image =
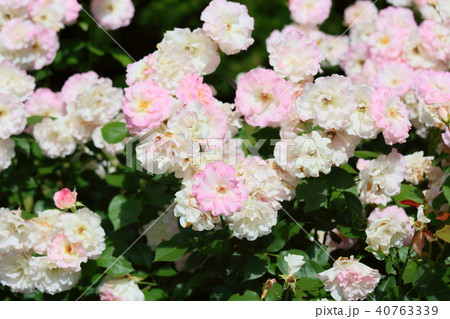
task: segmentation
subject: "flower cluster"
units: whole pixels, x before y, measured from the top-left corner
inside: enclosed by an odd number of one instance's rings
[[[29,293],[36,289],[42,292],[53,294],[68,290],[77,283],[81,268],[81,264],[90,259],[97,259],[105,248],[105,233],[101,225],[101,217],[86,208],[76,210],[73,198],[76,194],[65,189],[55,194],[55,203],[58,207],[62,205],[67,208],[73,208],[75,212],[70,213],[54,209],[46,210],[39,212],[37,217],[25,220],[21,216],[21,210],[13,211],[7,208],[0,208],[0,259],[2,267],[0,269],[0,284],[10,287],[12,292]],[[72,193],[71,200],[67,200],[67,192]]]
[[[24,69],[33,70],[38,70],[52,63],[55,58],[60,45],[57,32],[75,23],[83,6],[76,0],[12,0],[0,2],[0,61],[7,59]],[[91,11],[96,21],[104,30],[113,30],[129,25],[134,15],[134,6],[131,0],[91,0]]]
[[[79,12],[82,8],[77,1],[65,0],[17,0],[13,1],[2,1],[0,4],[0,12],[1,16],[0,25],[0,60],[8,59],[25,69],[35,70],[40,69],[53,62],[59,47],[59,41],[57,33],[66,26],[75,23],[78,17]]]
[[[290,0],[288,5],[293,23],[271,33],[266,42],[268,67],[258,66],[237,76],[234,103],[222,102],[206,76],[216,71],[223,55],[234,55],[246,50],[253,44],[254,21],[244,4],[225,0],[212,0],[200,15],[201,29],[177,28],[166,32],[154,51],[126,67],[126,89],[114,87],[111,79],[101,77],[94,71],[74,74],[65,81],[58,93],[44,87],[35,88],[35,80],[22,69],[37,70],[52,62],[59,46],[56,32],[77,19],[81,6],[73,0],[0,0],[0,171],[8,169],[15,157],[15,136],[24,133],[32,135],[44,155],[52,159],[90,152],[91,145],[109,154],[104,161],[111,165],[120,161],[126,142],[136,142],[135,154],[126,154],[150,174],[172,174],[181,181],[173,204],[139,230],[157,257],[159,244],[185,234],[177,227],[191,228],[195,231],[228,230],[233,237],[253,241],[272,232],[283,202],[303,197],[293,204],[294,209],[307,211],[308,197],[322,187],[317,218],[328,212],[336,213],[325,226],[314,224],[309,231],[326,246],[323,251],[336,253],[366,244],[366,248],[379,260],[391,250],[411,245],[420,256],[426,241],[437,241],[430,211],[441,221],[448,219],[448,194],[442,188],[448,177],[450,146],[450,7],[445,0],[389,0],[394,5],[379,11],[370,0],[359,0],[345,10],[344,23],[350,30],[349,35],[336,36],[327,34],[319,27],[330,15],[332,0]],[[77,201],[77,192],[63,189],[53,196],[57,209],[43,210],[31,219],[22,218],[21,211],[0,207],[0,283],[15,292],[28,293],[35,289],[52,294],[68,290],[77,282],[83,262],[98,258],[105,248],[105,236],[100,217]],[[314,271],[335,300],[364,300],[382,279],[380,273],[353,258],[340,257],[328,270],[325,260],[315,266],[306,256],[291,251],[276,259],[286,285],[295,293],[300,274]],[[135,10],[131,0],[92,0],[91,7],[94,17],[105,31],[129,25]],[[138,285],[142,279],[121,273],[118,278],[106,277],[99,288],[101,300],[144,300],[148,296]],[[265,155],[258,154],[260,143],[253,139],[268,132],[278,138]],[[403,143],[422,139],[433,140],[428,151],[406,151]],[[104,132],[117,123],[122,129],[122,141],[111,145]],[[357,235],[345,231],[347,215],[342,212],[347,209],[357,216],[351,221],[361,226]],[[399,199],[407,189],[421,203]],[[416,220],[409,217],[410,210],[399,206],[410,205],[418,208]],[[264,295],[276,285],[276,278],[266,280]],[[416,6],[424,21],[416,23],[411,6]],[[334,174],[340,172],[350,180],[334,181]],[[178,261],[177,270],[182,269],[189,253]],[[341,67],[344,72],[329,75],[334,68]],[[311,191],[296,185],[317,185]],[[355,153],[366,143],[374,146]],[[140,174],[138,186],[147,183]],[[194,240],[188,244],[191,253]]]
[[[24,102],[32,93],[35,87],[35,81],[33,77],[29,75],[24,71],[20,69],[10,61],[6,60],[0,62],[0,153],[0,172],[11,165],[11,161],[15,156],[14,148],[15,144],[11,137],[13,135],[17,135],[23,132],[27,124],[27,119],[28,115]]]
[[[431,1],[394,1],[394,5],[405,6],[415,4],[425,19],[418,25],[411,9],[400,7],[389,7],[378,12],[370,1],[358,1],[346,10],[346,23],[350,28],[349,45],[340,64],[350,79],[357,83],[362,83],[375,87],[378,91],[372,99],[372,114],[377,124],[382,130],[387,144],[402,142],[408,137],[408,131],[411,125],[422,131],[427,127],[435,127],[446,131],[446,121],[439,116],[439,109],[442,113],[448,109],[449,97],[449,81],[448,62],[450,58],[450,30],[448,17],[445,13],[448,6],[441,4],[431,5]]]
[[[122,89],[113,87],[111,79],[99,77],[93,70],[85,73],[75,74],[68,78],[62,87],[61,92],[56,93],[46,88],[39,88],[33,93],[26,103],[28,114],[46,117],[39,123],[34,125],[32,129],[33,135],[45,155],[51,158],[64,157],[75,152],[77,144],[84,144],[94,139],[94,145],[106,152],[114,154],[119,153],[124,150],[124,143],[110,145],[102,139],[101,128],[112,121],[124,121],[123,116],[119,113],[123,96]]]

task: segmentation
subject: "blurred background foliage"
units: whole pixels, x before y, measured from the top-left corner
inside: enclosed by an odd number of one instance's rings
[[[280,210],[278,221],[271,234],[251,242],[230,237],[230,231],[226,228],[220,230],[199,232],[180,228],[180,233],[161,246],[172,253],[154,263],[155,253],[146,244],[145,238],[140,239],[107,273],[111,275],[120,276],[129,273],[147,278],[141,286],[148,300],[196,300],[259,299],[266,278],[277,278],[284,266],[283,258],[288,252],[303,254],[308,262],[301,271],[297,295],[289,297],[299,300],[329,297],[316,275],[333,263],[325,252],[326,248],[314,244],[300,227],[318,239],[317,230],[330,231],[338,224],[341,231],[349,237],[364,239],[365,220],[354,183],[356,158],[343,168],[335,168],[330,175],[316,179],[305,179],[298,187],[298,198],[283,205],[299,223],[294,222]],[[12,294],[6,287],[0,287],[0,300],[76,300],[138,236],[143,225],[156,218],[172,200],[181,183],[173,175],[151,176],[126,166],[124,156],[113,157],[97,152],[91,143],[81,147],[77,153],[64,159],[54,160],[45,157],[30,135],[25,133],[15,138],[17,155],[11,167],[0,174],[0,206],[13,209],[20,207],[25,218],[32,218],[37,212],[53,207],[52,194],[63,187],[77,188],[79,200],[102,217],[107,236],[107,249],[100,259],[84,264],[80,282],[70,291],[51,296],[36,292],[28,295]],[[116,86],[125,87],[125,68],[133,59],[137,60],[154,51],[166,31],[175,28],[201,28],[200,13],[210,1],[206,0],[135,0],[136,14],[130,26],[109,33],[111,37],[98,27],[85,12],[81,12],[78,22],[59,33],[61,47],[53,64],[40,71],[31,72],[37,78],[37,87],[48,87],[58,92],[65,80],[73,74],[93,70],[101,76],[112,78]],[[269,67],[265,41],[272,31],[291,23],[286,0],[241,0],[255,19],[254,44],[248,51],[232,56],[223,55],[221,64],[215,73],[206,77],[206,82],[216,86],[218,98],[226,102],[233,102],[236,75],[259,66]],[[439,251],[435,248],[425,260],[425,266],[399,259],[395,267],[407,268],[405,277],[394,276],[397,268],[376,259],[366,251],[364,241],[360,240],[352,252],[356,258],[362,257],[365,264],[378,269],[384,276],[373,296],[378,300],[417,299],[445,299],[449,273],[443,264],[434,264]],[[322,31],[338,35],[346,31],[342,23],[344,10],[353,0],[334,0],[330,18],[321,26]],[[408,143],[399,146],[399,151],[405,154],[424,149],[433,154],[436,142],[425,142],[413,134]],[[356,154],[359,158],[374,158],[379,153],[388,153],[390,149],[381,138],[363,145],[364,150]],[[247,126],[239,135],[252,139],[279,137],[276,129],[256,129]],[[187,252],[191,253],[186,261],[186,271],[177,271],[171,261],[183,256]],[[283,291],[278,282],[265,299],[277,300]],[[420,189],[404,187],[410,199],[421,201]],[[98,300],[98,283],[82,297],[89,300]],[[342,255],[347,256],[348,252],[337,250],[331,254],[335,259]],[[116,172],[108,171],[108,160],[117,164]],[[263,148],[263,156],[271,156],[273,148]],[[386,4],[384,0],[379,0],[376,5],[382,9]],[[82,1],[84,8],[89,11],[89,1]],[[120,49],[117,43],[121,45],[132,58]],[[334,69],[324,71],[329,73],[342,71]],[[404,199],[400,196],[395,199],[397,203]],[[409,208],[407,212],[413,215],[415,211]],[[400,255],[400,251],[393,251],[394,256]]]

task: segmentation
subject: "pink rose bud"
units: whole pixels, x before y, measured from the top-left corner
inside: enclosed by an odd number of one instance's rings
[[[444,122],[448,122],[450,121],[449,110],[445,107],[439,107],[438,112],[439,115]]]
[[[53,197],[56,207],[60,208],[61,209],[68,209],[74,207],[76,204],[77,197],[77,193],[76,190],[72,191],[71,192],[68,188],[64,188],[59,191],[55,193]]]

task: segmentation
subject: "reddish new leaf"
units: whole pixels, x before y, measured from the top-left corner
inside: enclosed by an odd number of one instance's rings
[[[443,212],[439,214],[436,218],[437,219],[444,222],[447,220],[450,215],[448,212]]]
[[[404,200],[400,202],[400,204],[409,206],[414,207],[418,207],[422,204],[416,202],[412,200],[407,199],[409,200]]]

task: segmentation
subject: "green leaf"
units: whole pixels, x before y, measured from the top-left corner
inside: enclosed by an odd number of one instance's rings
[[[129,258],[132,263],[150,269],[151,267],[152,262],[153,258],[153,251],[146,245],[144,243],[138,242],[127,252],[127,258]]]
[[[298,277],[303,278],[318,279],[318,273],[322,272],[324,270],[322,266],[319,265],[316,261],[312,260],[306,260],[305,264],[301,268],[298,273]]]
[[[323,178],[306,178],[301,181],[296,190],[298,201],[305,201],[304,210],[305,212],[309,212],[314,211],[322,207],[326,207],[328,191],[327,188],[327,181]]]
[[[102,132],[103,139],[108,143],[113,144],[119,143],[124,140],[127,136],[129,136],[127,128],[125,123],[121,122],[112,122],[103,126],[101,130]]]
[[[340,168],[351,174],[358,174],[358,171],[353,168],[350,164],[343,164],[345,165],[341,165]]]
[[[187,252],[188,251],[188,247],[186,244],[180,243],[171,240],[169,241],[163,242],[156,248],[154,261],[175,261],[179,259],[184,256]]]
[[[83,21],[79,21],[78,24],[80,28],[84,31],[87,31],[89,28],[89,24],[87,22]]]
[[[410,251],[409,247],[405,246],[406,247],[402,247],[398,248],[398,249],[397,253],[401,262],[405,263],[407,258],[408,258],[408,252]]]
[[[289,230],[291,225],[285,220],[280,220],[273,228],[271,234],[263,238],[264,246],[266,246],[267,252],[276,252],[283,248],[287,242],[289,237]]]
[[[122,256],[118,258],[113,256],[114,247],[107,247],[96,261],[98,266],[103,267],[108,269],[106,273],[111,276],[120,277],[125,276],[125,275],[134,271],[132,264]]]
[[[228,300],[231,301],[260,301],[260,296],[254,291],[248,290],[247,289],[243,295],[235,294],[231,296]]]
[[[319,265],[323,266],[327,264],[328,264],[329,254],[326,247],[322,245],[316,244],[318,243],[313,243],[307,248],[306,252],[310,258],[312,260],[316,261]]]
[[[264,299],[264,300],[269,301],[278,301],[282,297],[283,291],[283,287],[277,282],[275,282],[272,287],[273,288],[268,289],[267,293]]]
[[[404,284],[408,284],[412,282],[413,282],[414,277],[416,272],[417,272],[417,263],[415,262],[409,262],[404,271],[402,275],[402,279]]]
[[[246,259],[243,266],[243,279],[246,280],[251,280],[262,277],[267,271],[268,270],[268,266],[270,261],[268,256],[259,254],[255,255],[253,255]]]
[[[353,175],[352,175],[343,169],[342,169],[338,167],[333,167],[330,173],[326,175],[325,176],[329,185],[339,189],[347,189],[352,187],[355,183]]]
[[[34,115],[27,118],[27,125],[32,125],[42,122],[42,120],[46,117],[44,116],[40,116]]]
[[[124,226],[125,226],[137,221],[137,218],[142,211],[143,207],[142,199],[138,199],[134,197],[130,196],[120,195],[116,195],[112,200],[109,205],[108,210],[108,216],[114,226],[114,230],[117,230]]]
[[[429,270],[428,271],[428,266],[424,264],[423,264],[419,266],[418,265],[416,272],[415,270],[412,282],[413,286],[417,285],[420,281],[422,281],[424,276],[426,276],[426,275]]]
[[[384,252],[380,250],[376,250],[369,247],[366,247],[365,250],[374,254],[376,254],[378,259],[381,260],[385,260],[387,256]]]
[[[15,148],[19,151],[29,156],[31,152],[31,146],[29,141],[27,138],[15,137],[14,135],[13,139],[15,143]]]
[[[340,225],[338,228],[342,235],[349,238],[364,239],[365,239],[365,234],[364,230],[356,230],[349,226]]]
[[[348,192],[343,192],[344,197],[346,201],[346,205],[349,210],[353,215],[360,216],[362,212],[363,208],[361,203],[358,197],[352,193]]]
[[[450,175],[445,181],[442,187],[442,191],[447,201],[450,202]]]
[[[169,266],[165,266],[157,270],[153,273],[154,276],[161,277],[171,277],[177,275],[178,273],[176,270]]]
[[[400,202],[404,200],[412,200],[421,204],[423,204],[423,195],[422,191],[418,188],[412,185],[408,184],[401,184],[401,190],[400,194],[397,195],[392,197],[397,204],[398,205],[402,207],[409,207],[406,205],[401,205]]]
[[[395,276],[387,276],[382,279],[378,285],[375,290],[375,299],[378,300],[391,300],[393,299],[389,299],[393,297],[394,291],[397,287],[398,290],[396,279]],[[366,300],[371,300],[370,298],[366,298]]]
[[[440,210],[441,206],[448,203],[448,201],[445,197],[444,193],[441,193],[433,200],[432,205],[436,210]]]
[[[112,50],[110,54],[116,60],[124,67],[133,62],[133,60],[126,54],[120,50]]]
[[[98,48],[90,43],[87,43],[87,49],[92,53],[98,56],[102,56],[106,53],[104,51],[99,48]]]
[[[393,263],[391,259],[388,259],[385,266],[386,272],[388,274],[396,275],[397,273],[393,266]]]
[[[364,151],[358,150],[360,151],[355,151],[354,154],[355,157],[366,159],[372,159],[377,158],[380,154],[376,152],[368,151]]]
[[[323,287],[323,284],[321,280],[317,278],[300,277],[297,281],[296,284],[297,288],[301,291],[308,291],[317,290],[322,287]]]
[[[145,299],[145,300],[150,301],[159,301],[167,299],[169,297],[167,293],[163,290],[159,288],[152,288],[152,289],[144,291]]]

